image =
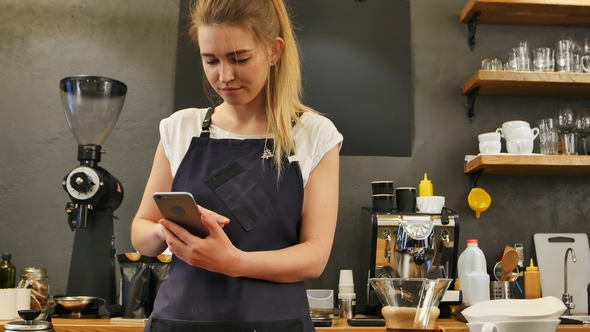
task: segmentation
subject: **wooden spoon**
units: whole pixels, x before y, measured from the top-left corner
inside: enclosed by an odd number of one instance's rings
[[[516,267],[518,263],[519,258],[517,253],[516,250],[509,250],[504,253],[502,260],[502,277],[500,281],[506,281],[506,280],[508,276]]]
[[[502,255],[505,255],[507,252],[513,250],[511,251],[517,250],[513,247],[508,245],[506,245]]]

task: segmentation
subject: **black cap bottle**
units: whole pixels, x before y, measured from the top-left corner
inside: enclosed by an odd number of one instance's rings
[[[14,265],[10,261],[12,255],[8,253],[4,253],[0,256],[2,257],[2,261],[0,264],[0,288],[14,288],[15,286],[16,269]]]

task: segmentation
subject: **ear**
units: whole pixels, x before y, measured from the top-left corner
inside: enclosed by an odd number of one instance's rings
[[[271,50],[270,57],[271,65],[275,65],[279,60],[280,58],[285,44],[283,39],[279,37],[276,37],[272,45]]]

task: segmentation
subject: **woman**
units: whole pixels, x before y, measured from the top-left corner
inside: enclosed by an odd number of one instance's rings
[[[169,279],[161,284],[146,331],[313,331],[303,280],[320,277],[327,262],[332,244],[337,216],[339,155],[342,137],[331,122],[300,102],[301,82],[298,51],[287,10],[282,0],[198,0],[192,8],[191,36],[198,45],[206,78],[223,102],[214,108],[180,110],[160,123],[161,138],[141,203],[132,225],[132,244],[141,254],[156,256],[168,247],[173,254]],[[151,196],[158,191],[187,191],[192,193],[199,206],[202,221],[211,233],[205,239],[195,236],[173,222],[162,218]]]

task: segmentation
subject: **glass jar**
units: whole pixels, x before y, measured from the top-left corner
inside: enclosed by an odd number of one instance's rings
[[[31,303],[30,310],[39,310],[43,313],[49,306],[49,299],[50,289],[48,279],[47,270],[44,268],[27,267],[21,269],[21,278],[18,284],[18,288],[31,288]]]

